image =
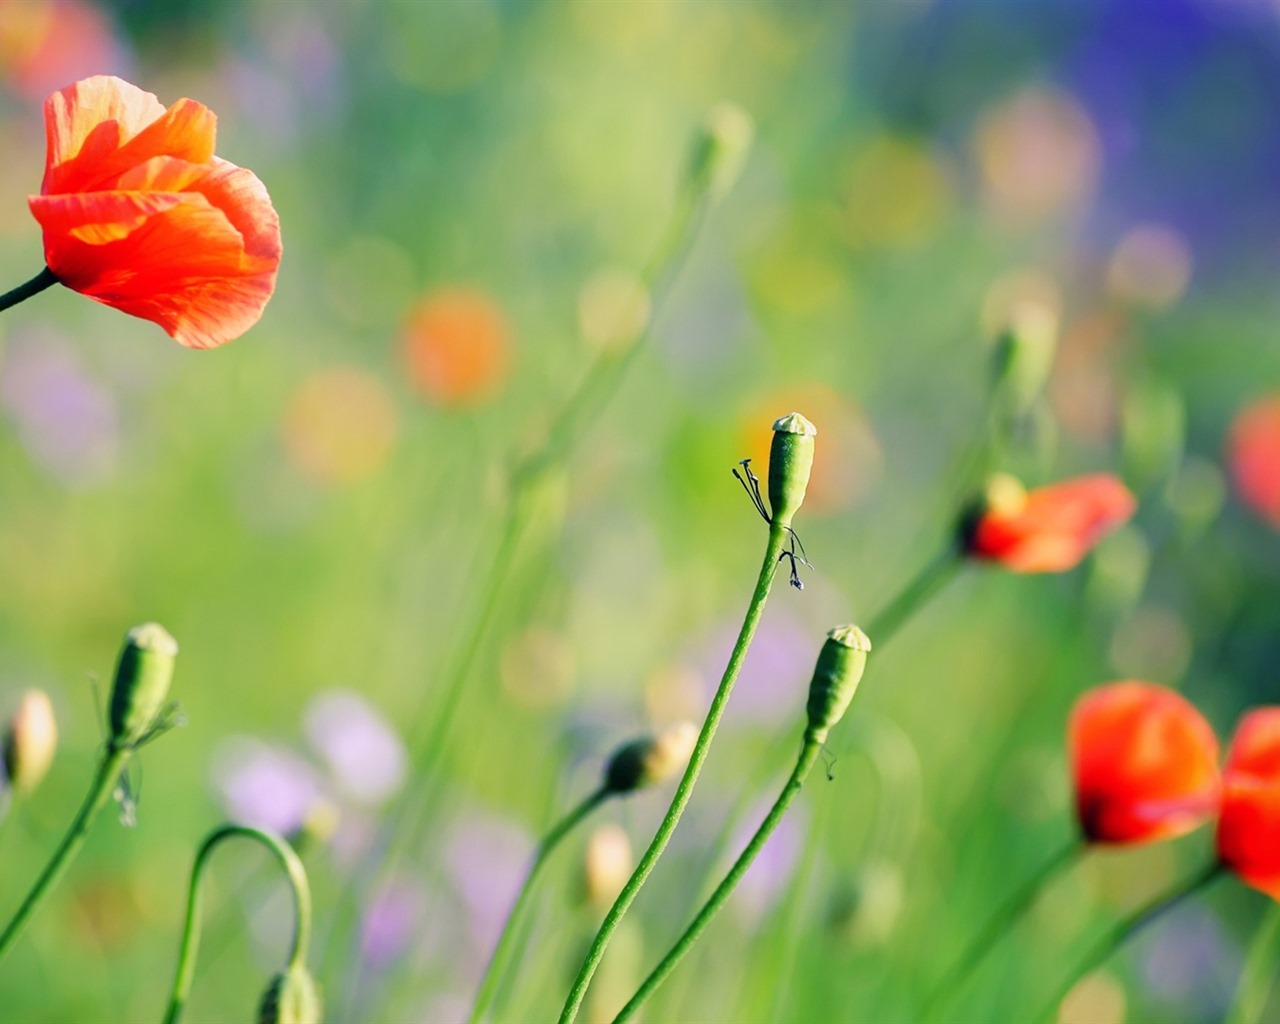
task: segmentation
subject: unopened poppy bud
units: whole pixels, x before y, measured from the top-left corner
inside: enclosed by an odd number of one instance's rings
[[[668,727],[656,735],[632,741],[617,749],[607,763],[604,775],[604,789],[611,794],[620,794],[663,782],[681,770],[687,763],[698,737],[698,728],[690,722],[684,721]]]
[[[134,746],[144,737],[159,715],[167,698],[178,648],[176,641],[163,627],[155,623],[149,623],[134,628],[127,634],[117,667],[109,708],[110,744],[115,749]]]
[[[1051,371],[1055,353],[1058,330],[1057,318],[1051,310],[1041,303],[1027,302],[1016,309],[1004,331],[997,337],[993,359],[994,384],[1011,414],[1020,418],[1026,416],[1046,385]]]
[[[259,1009],[259,1024],[321,1024],[323,1008],[318,986],[305,966],[298,964],[278,973],[272,980],[262,998]]]
[[[603,910],[611,906],[632,873],[634,866],[634,858],[630,841],[625,830],[615,823],[609,823],[600,826],[593,831],[588,839],[583,866],[582,891],[586,902]]]
[[[52,762],[57,747],[57,727],[51,702],[42,690],[32,689],[24,693],[11,719],[0,747],[3,751],[4,771],[10,785],[17,794],[27,794],[34,790],[46,774]]]
[[[749,115],[737,105],[728,102],[718,104],[707,113],[693,147],[689,171],[690,181],[695,190],[706,193],[713,201],[721,198],[733,187],[739,177],[754,137],[754,124]]]
[[[796,411],[779,418],[773,425],[774,432],[770,452],[768,475],[768,493],[773,523],[787,527],[803,502],[812,470],[817,430],[813,423]]]
[[[864,672],[872,641],[855,625],[845,625],[831,630],[819,654],[810,686],[807,706],[808,722],[806,738],[818,743],[825,742],[830,730],[846,712]]]

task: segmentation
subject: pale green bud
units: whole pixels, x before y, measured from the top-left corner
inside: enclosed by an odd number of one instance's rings
[[[116,749],[135,746],[146,734],[159,717],[167,698],[178,648],[176,641],[161,625],[149,623],[133,628],[126,636],[117,667],[109,707],[110,745]]]
[[[3,751],[4,773],[15,793],[26,795],[33,791],[47,773],[56,752],[58,732],[51,702],[43,690],[33,689],[25,692],[11,718],[0,746]]]
[[[706,193],[713,201],[721,198],[734,186],[740,174],[754,138],[754,123],[748,114],[735,104],[725,102],[716,105],[706,114],[692,150],[689,172],[690,183],[696,191]]]
[[[318,986],[305,966],[300,964],[288,968],[274,977],[263,995],[259,1009],[258,1024],[322,1024],[323,1006]]]
[[[810,686],[807,705],[808,723],[805,737],[819,743],[824,743],[830,730],[843,716],[852,700],[864,672],[868,653],[871,649],[871,641],[856,625],[846,625],[831,630],[819,654]]]
[[[1014,311],[1006,328],[996,340],[993,362],[994,383],[1010,414],[1020,419],[1026,416],[1043,391],[1051,373],[1056,351],[1058,328],[1057,316],[1047,307],[1037,302],[1026,302]]]
[[[689,760],[698,737],[698,729],[692,722],[683,721],[668,727],[657,734],[629,742],[616,750],[607,762],[604,775],[604,790],[614,794],[620,794],[663,782],[683,769]]]
[[[812,470],[817,430],[813,423],[797,412],[792,412],[774,422],[768,469],[768,492],[772,521],[780,526],[788,526],[803,502]]]

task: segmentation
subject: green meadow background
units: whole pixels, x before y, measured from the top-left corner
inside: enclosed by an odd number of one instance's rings
[[[703,713],[750,593],[765,529],[728,471],[743,456],[762,458],[773,418],[797,408],[818,424],[816,481],[796,523],[813,563],[801,592],[779,585],[683,826],[611,949],[586,1015],[606,1021],[666,948],[785,778],[799,741],[808,674],[827,628],[870,619],[945,541],[958,504],[956,469],[983,426],[994,335],[1020,301],[1035,301],[1061,324],[1054,379],[1005,467],[1033,485],[1079,472],[1116,471],[1141,498],[1139,515],[1074,573],[1034,578],[972,566],[871,661],[858,698],[793,813],[731,904],[647,1010],[649,1021],[912,1020],[926,992],[992,907],[1073,833],[1063,723],[1074,698],[1096,683],[1137,676],[1180,688],[1226,736],[1243,708],[1276,700],[1280,644],[1280,533],[1236,498],[1225,452],[1234,415],[1280,385],[1277,22],[1274,4],[1196,0],[1055,3],[640,0],[172,3],[0,2],[0,281],[15,285],[40,269],[40,232],[24,206],[43,174],[42,97],[85,74],[116,73],[170,102],[191,95],[219,113],[219,154],[258,173],[280,212],[285,249],[276,295],[256,328],[217,352],[183,351],[159,329],[55,288],[0,317],[0,713],[33,685],[51,694],[61,731],[57,762],[39,790],[0,821],[0,915],[16,905],[80,801],[102,738],[100,703],[125,629],[155,619],[182,645],[174,687],[187,723],[141,752],[136,828],[102,815],[83,854],[0,970],[0,1021],[158,1020],[169,992],[193,850],[208,830],[248,803],[287,817],[300,801],[337,811],[334,833],[304,846],[318,911],[315,953],[334,1020],[447,1022],[462,1019],[514,882],[537,835],[593,786],[606,753],[639,731]],[[394,790],[425,785],[394,740],[432,717],[498,539],[507,469],[528,450],[635,304],[635,282],[671,214],[703,112],[725,99],[751,113],[757,136],[739,183],[710,213],[621,388],[544,485],[465,689],[456,730],[432,759],[447,797],[379,892],[360,891],[363,941],[334,912]],[[1209,830],[1163,846],[1094,854],[1056,885],[956,1005],[956,1019],[1027,1020],[1104,926],[1211,855]],[[1072,995],[1062,1020],[1199,1022],[1223,1017],[1267,898],[1228,879],[1163,920]],[[208,878],[205,943],[187,1020],[248,1020],[287,942],[288,907],[258,851],[227,849]],[[548,1020],[557,1010],[602,911],[582,896],[586,831],[569,839],[547,872],[518,980],[503,993],[499,1020]],[[481,394],[434,393],[413,374],[406,338],[413,308],[461,292],[500,341],[494,378]],[[601,810],[642,851],[670,797],[665,786]],[[353,706],[381,719],[366,747],[325,747]]]

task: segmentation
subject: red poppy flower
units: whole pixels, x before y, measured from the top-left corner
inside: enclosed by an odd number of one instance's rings
[[[1280,901],[1280,707],[1265,707],[1247,714],[1240,723],[1230,746],[1223,778],[1223,793],[1217,836],[1217,850],[1222,862],[1248,884]]]
[[[1280,529],[1280,393],[1259,400],[1246,407],[1237,417],[1232,427],[1229,446],[1229,460],[1233,478],[1241,498],[1273,525]]]
[[[1218,741],[1210,725],[1196,709],[1177,693],[1152,683],[1127,680],[1098,687],[1077,701],[1070,716],[1068,741],[1073,772],[1078,820],[1086,840],[1097,843],[1129,844],[1169,838],[1194,830],[1214,813],[1219,799]]]
[[[278,218],[263,184],[253,173],[214,156],[216,116],[203,105],[186,98],[165,109],[155,96],[117,78],[100,76],[83,80],[50,96],[45,105],[47,159],[41,194],[28,199],[33,214],[43,229],[46,264],[61,283],[101,303],[157,323],[184,346],[209,349],[238,337],[257,321],[274,289],[281,248]]]
[[[1127,521],[1136,509],[1135,498],[1117,478],[1106,474],[1095,474],[1028,491],[1010,477],[998,476],[988,488],[985,503],[965,532],[966,549],[971,556],[995,562],[1015,572],[1030,573],[1066,571],[1076,566],[1100,539]]]

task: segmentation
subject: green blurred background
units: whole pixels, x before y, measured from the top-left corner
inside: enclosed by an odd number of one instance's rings
[[[1115,470],[1142,498],[1139,516],[1074,574],[1024,578],[972,568],[872,662],[859,700],[831,741],[832,781],[817,777],[732,904],[649,1009],[649,1020],[911,1020],[927,989],[993,905],[1072,832],[1062,727],[1072,700],[1090,685],[1131,675],[1180,687],[1226,736],[1243,707],[1276,700],[1280,644],[1280,526],[1235,497],[1227,445],[1238,410],[1280,388],[1277,263],[1280,252],[1280,7],[1246,0],[853,3],[662,0],[170,3],[0,0],[0,278],[8,288],[40,269],[40,234],[24,205],[43,173],[42,98],[80,76],[114,72],[169,101],[191,95],[219,113],[219,154],[258,173],[279,208],[286,250],[276,295],[256,329],[215,353],[182,351],[158,330],[58,288],[0,317],[0,714],[33,685],[52,695],[62,736],[45,784],[0,824],[0,914],[17,903],[81,798],[102,735],[96,705],[127,627],[160,620],[182,645],[175,687],[188,723],[143,752],[137,827],[119,828],[111,812],[0,973],[2,1021],[133,1021],[159,1018],[172,975],[190,862],[201,835],[230,814],[292,830],[320,805],[337,812],[334,833],[307,846],[331,1019],[446,1022],[461,1019],[532,841],[589,787],[609,749],[645,728],[703,714],[749,594],[764,528],[727,471],[743,455],[762,457],[772,419],[796,407],[819,425],[816,480],[797,524],[814,564],[802,592],[778,588],[686,822],[612,948],[587,1013],[606,1021],[672,939],[791,767],[812,660],[829,626],[870,618],[943,541],[958,500],[954,471],[983,423],[993,336],[1028,301],[1061,325],[1054,380],[1005,466],[1035,484],[1080,471]],[[427,837],[361,905],[361,936],[330,939],[331,914],[397,789],[420,787],[397,737],[433,708],[494,548],[511,460],[531,449],[593,360],[647,305],[636,278],[670,215],[699,118],[722,99],[752,114],[757,138],[736,189],[711,212],[642,353],[565,468],[546,481],[464,696],[458,731],[435,759],[449,786]],[[1071,997],[1064,1021],[1213,1021],[1223,1014],[1266,899],[1230,880],[1164,920]],[[1025,1019],[1102,926],[1206,857],[1207,831],[1169,845],[1096,855],[1054,889],[957,1005],[957,1019]],[[203,955],[188,1020],[246,1020],[287,940],[288,910],[261,856],[229,850],[212,871]],[[499,1019],[544,1020],[556,1011],[602,910],[582,894],[587,833],[570,840],[548,873],[519,982],[505,993]],[[667,803],[653,791],[600,812],[642,850]]]

